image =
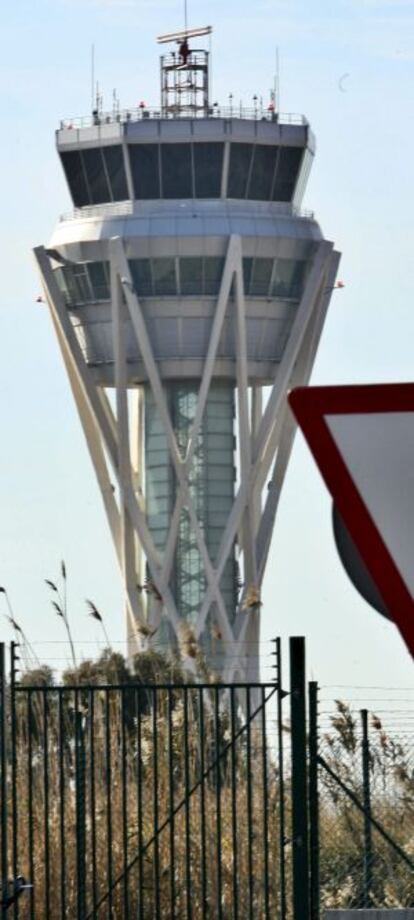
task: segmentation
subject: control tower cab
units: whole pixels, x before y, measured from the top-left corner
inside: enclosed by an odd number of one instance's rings
[[[90,118],[61,122],[55,139],[74,210],[60,219],[47,247],[35,250],[45,292],[101,491],[122,574],[128,617],[128,640],[131,653],[148,644],[164,650],[179,645],[190,661],[201,652],[210,668],[226,680],[257,680],[261,589],[279,497],[294,438],[294,423],[285,403],[288,388],[308,382],[335,279],[339,256],[324,238],[312,214],[299,210],[315,150],[314,136],[305,117],[279,114],[272,99],[267,107],[254,96],[252,109],[210,102],[208,50],[196,48],[212,30],[208,27],[160,37],[171,49],[161,57],[161,106],[154,110],[141,103],[135,108],[105,112],[97,107]]]

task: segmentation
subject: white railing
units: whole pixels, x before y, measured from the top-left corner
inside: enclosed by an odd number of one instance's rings
[[[129,200],[121,202],[108,203],[97,205],[89,205],[82,207],[75,208],[71,211],[60,215],[60,221],[98,217],[102,219],[106,217],[110,218],[118,216],[127,216],[133,213],[133,203]]]
[[[139,212],[135,210],[133,201],[127,201],[116,203],[107,203],[99,205],[90,205],[80,208],[75,208],[68,212],[61,214],[59,218],[59,222],[89,218],[98,218],[102,219],[120,216],[127,216],[135,213],[139,217]],[[314,220],[315,216],[312,210],[296,208],[279,202],[268,203],[267,207],[260,201],[261,210],[270,217],[279,216],[293,216],[301,219]],[[162,203],[162,211],[157,209],[151,211],[151,217],[160,214],[167,217],[170,213],[177,217],[177,211],[175,207],[167,208],[167,202],[157,200],[157,205]],[[146,212],[142,211],[142,216],[149,217],[148,202],[144,202]],[[243,201],[238,202],[239,214],[244,212],[239,208]],[[249,204],[256,204],[252,200]],[[250,217],[250,211],[246,212]]]
[[[304,115],[274,112],[272,108],[259,103],[253,107],[246,107],[241,104],[237,106],[221,106],[216,103],[207,110],[199,108],[190,113],[188,109],[163,113],[161,109],[148,108],[143,104],[133,108],[108,112],[100,112],[87,116],[61,120],[59,130],[75,129],[112,124],[124,124],[152,119],[175,119],[212,118],[241,119],[272,122],[276,124],[289,125],[308,125],[307,120]]]

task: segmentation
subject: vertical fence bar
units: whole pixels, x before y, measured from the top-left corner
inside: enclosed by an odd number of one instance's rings
[[[137,757],[137,817],[138,839],[138,865],[139,869],[138,888],[138,920],[144,920],[144,883],[143,874],[144,870],[143,851],[143,800],[142,777],[142,735],[141,712],[141,694],[139,688],[136,691],[136,710],[137,714],[136,731]]]
[[[65,860],[66,852],[65,823],[65,772],[64,768],[65,760],[65,737],[64,714],[64,691],[59,688],[58,697],[58,753],[59,775],[59,832],[60,854],[60,894],[61,916],[62,920],[66,919],[66,864]]]
[[[77,883],[77,904],[78,920],[83,920],[86,914],[86,896],[85,887],[86,865],[86,850],[85,777],[85,757],[83,723],[82,713],[79,709],[79,691],[75,690],[75,783],[76,805],[76,861]]]
[[[290,642],[291,715],[292,782],[292,829],[293,869],[293,920],[309,920],[309,874],[307,811],[307,781],[305,679],[305,642],[303,637],[291,637]]]
[[[109,920],[112,920],[112,904],[113,900],[112,893],[112,880],[113,876],[112,867],[112,809],[111,804],[112,784],[111,745],[111,722],[110,718],[111,704],[110,690],[106,688],[105,693],[105,756],[106,778],[106,825],[107,847],[107,878],[108,894],[107,905],[108,909],[107,913]]]
[[[170,867],[169,880],[170,884],[169,888],[170,892],[170,910],[171,920],[175,920],[175,833],[174,808],[174,749],[173,726],[173,692],[170,687],[168,690],[168,784],[169,809],[169,849]]]
[[[91,841],[92,885],[92,902],[95,917],[97,909],[97,858],[96,835],[96,820],[95,797],[95,735],[94,731],[95,711],[95,699],[93,687],[88,692],[89,735],[89,746],[90,758],[89,781],[90,819]]]
[[[152,700],[153,711],[152,716],[153,738],[153,823],[154,845],[154,870],[153,874],[154,882],[154,890],[155,914],[156,920],[161,920],[160,890],[159,839],[158,829],[159,823],[159,803],[158,798],[159,794],[158,781],[158,740],[157,729],[158,709],[157,688],[153,687]]]
[[[1,702],[0,725],[0,765],[1,771],[0,784],[1,806],[1,830],[0,834],[1,842],[1,874],[2,892],[7,893],[8,871],[8,851],[7,828],[7,751],[6,747],[7,727],[7,714],[6,710],[7,700],[6,664],[5,659],[5,647],[4,643],[0,643],[0,684]],[[6,918],[7,912],[4,899],[2,898],[1,918]]]
[[[263,881],[264,903],[265,912],[264,913],[265,920],[269,920],[270,915],[269,892],[269,857],[268,798],[268,774],[267,751],[266,709],[266,691],[263,686],[261,689],[261,742],[262,764],[262,792],[263,798],[262,802],[263,820]]]
[[[233,911],[233,920],[238,920],[238,840],[237,836],[238,832],[237,807],[237,760],[236,737],[236,703],[234,687],[230,687],[230,694],[231,734],[231,804],[232,826],[232,889]]]
[[[199,687],[199,727],[200,749],[200,773],[201,777],[200,794],[200,840],[201,862],[201,880],[202,902],[202,914],[203,920],[206,920],[208,915],[207,894],[207,873],[206,850],[206,817],[205,784],[204,776],[205,766],[205,739],[204,716],[204,694],[203,687]]]
[[[251,754],[251,706],[250,687],[246,686],[246,786],[247,808],[247,854],[248,876],[248,896],[249,920],[254,920],[254,883],[253,860],[253,819],[252,796]]]
[[[285,828],[285,799],[284,776],[284,750],[283,727],[283,699],[285,695],[282,688],[282,662],[281,639],[277,637],[276,642],[277,682],[277,721],[278,743],[278,773],[279,805],[279,861],[280,883],[280,916],[281,920],[286,920],[286,885],[285,852],[286,835]]]
[[[362,749],[361,747],[362,761],[363,793],[364,817],[364,841],[363,886],[363,908],[371,908],[372,874],[373,859],[372,840],[371,809],[370,780],[370,756],[368,722],[368,711],[362,708],[361,712],[362,734]]]
[[[184,687],[183,694],[184,718],[183,722],[184,732],[184,773],[185,795],[185,866],[186,888],[186,906],[187,920],[191,920],[192,914],[191,879],[191,824],[190,801],[190,775],[189,752],[189,733],[188,710],[188,690]]]
[[[16,695],[15,691],[16,675],[16,643],[11,641],[10,650],[10,707],[11,729],[11,764],[12,794],[12,815],[13,839],[12,852],[12,874],[14,880],[18,875],[18,850],[19,828],[18,802],[17,789],[17,736],[16,713]],[[15,899],[13,911],[15,920],[18,920],[19,912],[19,898]]]
[[[220,752],[220,721],[219,698],[219,688],[215,685],[214,692],[214,742],[216,765],[215,775],[216,783],[216,787],[215,791],[216,795],[216,856],[217,870],[216,874],[217,886],[217,911],[216,915],[218,920],[222,920],[222,856],[221,823],[221,775]]]
[[[122,787],[122,836],[123,842],[122,846],[123,852],[123,920],[129,920],[129,882],[128,859],[128,823],[127,819],[128,799],[128,788],[127,781],[128,752],[126,738],[126,708],[125,695],[126,691],[123,686],[120,691],[121,695],[121,765]]]
[[[48,711],[49,707],[47,690],[45,687],[42,692],[43,714],[43,736],[42,740],[43,760],[43,786],[44,808],[44,875],[45,881],[44,888],[45,920],[48,920],[50,913],[50,868],[49,823],[49,750]]]
[[[318,684],[310,681],[309,686],[309,841],[310,873],[310,920],[320,920],[320,889],[319,866],[319,803],[318,780]]]
[[[34,920],[35,916],[36,888],[35,888],[34,865],[33,814],[33,784],[32,741],[32,692],[28,690],[27,697],[27,732],[28,736],[27,755],[27,770],[28,798],[27,821],[28,848],[29,850],[29,864],[30,882],[33,887],[29,889],[30,903],[30,920]]]

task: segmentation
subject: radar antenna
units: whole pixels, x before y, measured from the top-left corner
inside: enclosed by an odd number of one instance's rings
[[[212,26],[207,26],[189,29],[187,19],[187,4],[185,0],[185,30],[164,34],[157,37],[158,44],[178,44],[178,51],[171,51],[161,56],[161,105],[162,117],[207,117],[209,113],[209,52],[204,49],[190,49],[189,39],[212,34]]]

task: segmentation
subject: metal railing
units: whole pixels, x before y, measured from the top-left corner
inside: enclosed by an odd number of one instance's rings
[[[141,204],[142,210],[142,216],[149,217],[177,215],[177,208],[172,207],[170,201],[160,199],[159,202],[162,207],[149,209],[147,200],[142,204],[128,200],[122,202],[106,203],[98,205],[88,205],[80,208],[76,208],[64,213],[59,216],[59,222],[90,218],[100,218],[100,219],[133,215],[139,216],[139,208]],[[275,202],[266,203],[251,201],[251,205],[259,205],[261,213],[270,217],[294,217],[306,220],[315,220],[315,215],[313,211]],[[248,209],[238,211],[241,215],[252,216]],[[204,209],[205,202],[203,202],[201,215],[209,216],[209,212]],[[198,199],[191,199],[192,214]],[[236,204],[240,208],[242,199]],[[186,212],[182,211],[184,217]]]
[[[154,119],[166,118],[167,120],[174,119],[211,118],[240,119],[271,122],[276,124],[289,125],[307,126],[308,122],[305,116],[299,114],[285,113],[278,113],[259,102],[255,107],[241,105],[222,106],[216,103],[211,106],[206,114],[204,110],[197,110],[191,115],[178,111],[164,116],[160,108],[150,108],[142,104],[132,108],[98,113],[82,117],[68,118],[60,121],[59,130],[90,128],[94,126],[98,127],[111,124],[125,124]]]

